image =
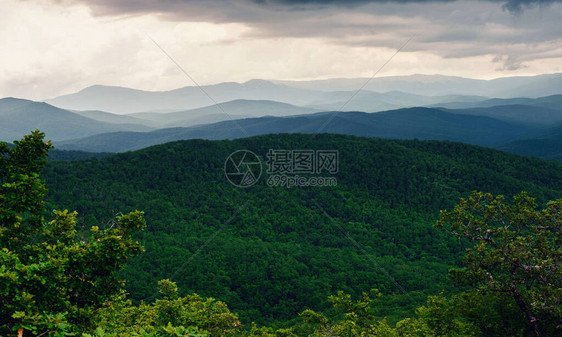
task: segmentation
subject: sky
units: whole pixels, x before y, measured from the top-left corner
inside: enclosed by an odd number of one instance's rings
[[[75,92],[95,84],[122,86],[145,90],[168,90],[195,84],[168,57],[166,53],[194,80],[201,85],[225,82],[242,82],[253,79],[309,80],[313,79],[370,77],[382,67],[376,77],[418,74],[438,74],[484,79],[511,76],[526,76],[562,72],[562,0],[477,0],[402,0],[398,1],[368,0],[327,1],[315,0],[0,0],[0,97],[14,97],[41,100]]]

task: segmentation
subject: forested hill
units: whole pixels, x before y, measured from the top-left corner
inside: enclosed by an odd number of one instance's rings
[[[133,260],[124,273],[130,293],[136,299],[148,299],[155,295],[157,281],[166,277],[176,281],[182,293],[193,292],[223,300],[246,321],[274,323],[292,318],[307,308],[327,309],[327,296],[341,290],[357,295],[372,288],[379,288],[386,296],[382,314],[395,318],[404,317],[427,299],[425,295],[457,291],[447,279],[447,270],[458,263],[465,247],[448,233],[435,230],[433,225],[441,209],[454,207],[460,197],[477,190],[510,196],[524,190],[542,202],[562,197],[562,164],[523,157],[489,149],[450,142],[378,139],[326,134],[316,135],[283,134],[261,136],[231,141],[192,140],[175,142],[97,159],[73,162],[49,162],[44,173],[49,192],[48,208],[66,208],[79,211],[79,223],[85,225],[111,226],[109,220],[119,213],[137,209],[145,211],[148,228],[141,236],[147,251]],[[339,171],[328,175],[337,179],[336,187],[271,187],[267,186],[266,157],[269,149],[337,150],[339,155]],[[234,187],[224,176],[225,161],[235,150],[249,149],[261,157],[263,173],[256,185],[244,188]]]

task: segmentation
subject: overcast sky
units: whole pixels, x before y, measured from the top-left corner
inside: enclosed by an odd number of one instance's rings
[[[201,85],[229,81],[242,82],[254,78],[299,80],[344,77],[369,77],[407,41],[412,39],[377,76],[421,74],[438,74],[487,79],[509,76],[562,72],[562,5],[560,1],[483,0],[455,1],[407,0],[391,1],[249,0],[36,0],[30,1],[0,0],[0,97],[11,96],[33,99],[44,99],[74,92],[94,84],[116,85],[148,90],[167,90],[193,84],[150,39],[154,40]]]

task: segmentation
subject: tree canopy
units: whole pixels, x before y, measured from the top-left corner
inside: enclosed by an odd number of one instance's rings
[[[557,325],[562,324],[562,199],[549,202],[543,210],[536,210],[536,201],[525,193],[515,196],[512,203],[506,203],[503,196],[494,197],[490,194],[475,192],[467,199],[462,198],[453,211],[443,211],[437,227],[448,226],[454,235],[474,241],[474,247],[468,249],[464,258],[465,267],[451,270],[451,275],[458,283],[472,286],[482,292],[498,292],[511,294],[521,311],[525,315],[528,332],[530,336],[547,335],[553,335]]]
[[[229,260],[217,250],[210,250],[207,265],[197,262],[194,270],[204,269],[208,273],[195,273],[194,278],[209,277],[205,284],[228,284],[269,311],[270,299],[278,298],[286,312],[299,309],[299,314],[273,328],[244,321],[221,300],[198,295],[192,290],[181,290],[181,285],[167,279],[158,282],[158,292],[147,301],[132,301],[125,288],[126,265],[145,250],[138,237],[146,226],[143,212],[136,210],[86,228],[79,226],[77,213],[66,210],[47,212],[44,200],[47,192],[41,174],[50,145],[38,130],[9,146],[0,143],[0,335],[67,336],[97,337],[224,336],[271,337],[318,336],[552,336],[562,334],[562,198],[547,202],[543,209],[539,209],[535,200],[524,192],[514,196],[511,202],[500,196],[477,192],[459,202],[451,211],[442,211],[436,227],[448,230],[432,232],[424,226],[430,217],[424,212],[404,213],[404,205],[366,211],[373,204],[361,199],[370,195],[359,188],[337,190],[335,195],[319,190],[288,191],[275,188],[276,197],[282,199],[285,213],[267,214],[269,220],[256,216],[256,210],[271,208],[269,195],[262,187],[252,191],[258,196],[236,225],[240,235],[232,236],[233,231],[226,231],[229,240],[218,243],[233,252],[237,260]],[[414,274],[429,270],[421,267],[399,274],[398,282],[405,285],[408,292],[396,295],[380,275],[375,279],[362,276],[361,269],[366,269],[365,257],[347,248],[352,245],[343,238],[325,236],[321,221],[346,227],[363,236],[361,242],[393,251],[395,255],[384,262],[385,266],[402,260],[425,261],[421,266],[433,266],[427,259],[466,248],[464,258],[448,274],[460,287],[429,296],[417,290],[421,278]],[[352,258],[346,267],[362,282],[344,283],[346,290],[333,289],[319,277],[322,268],[312,269],[316,277],[298,279],[299,274],[307,271],[308,263],[330,269],[332,278],[347,280],[336,261],[338,255]],[[333,218],[319,216],[296,202],[295,195],[305,199],[313,196],[322,201]],[[216,199],[208,198],[202,203],[190,195],[181,200],[182,206],[192,200],[198,207],[224,210],[214,215],[219,218],[228,214]],[[306,239],[315,242],[316,254],[311,254],[294,233],[306,223]],[[175,200],[149,200],[150,210],[164,213]],[[230,261],[245,278],[232,279],[235,274],[222,273],[218,265]],[[543,189],[540,178],[534,177],[536,191],[556,194],[557,182]],[[294,296],[305,288],[319,291],[300,294],[308,297],[310,306],[299,305]],[[416,196],[412,186],[395,179],[385,184],[397,186]],[[174,185],[168,181],[162,186],[152,180],[153,188],[171,193]],[[335,294],[326,298],[331,307],[313,306],[325,292]],[[410,233],[393,217],[398,213],[409,220]],[[441,265],[430,273],[433,279],[446,278]],[[174,227],[163,227],[171,232],[158,244],[165,245],[175,236]],[[419,234],[438,233],[423,239],[437,241],[426,245],[419,244]],[[443,150],[430,143],[415,143],[415,147],[428,147],[433,153]],[[211,169],[217,163],[196,157],[201,166]],[[172,178],[183,182],[184,176],[197,173],[176,171]],[[223,295],[224,288],[218,287],[197,289]],[[299,243],[298,255],[290,255],[292,239]],[[401,315],[389,317],[389,306],[398,307]],[[424,302],[413,311],[403,310],[420,299]],[[182,237],[182,244],[196,244],[199,239]],[[204,233],[216,231],[216,226],[198,227]],[[306,212],[295,218],[286,217],[286,212]],[[432,247],[432,254],[420,254],[421,247]],[[350,179],[358,167],[346,167]],[[508,184],[520,171],[514,171],[504,183]],[[82,171],[73,171],[79,179],[88,176]],[[424,204],[421,197],[411,201],[412,205]],[[210,172],[197,172],[203,177],[213,179]],[[267,223],[278,216],[276,229]],[[319,255],[318,250],[323,244],[330,249]],[[371,289],[376,282],[387,289]],[[238,305],[249,305],[235,295]],[[205,221],[216,223],[211,216],[204,216]],[[251,308],[244,313],[261,315]],[[95,160],[78,165],[94,166]],[[448,264],[457,264],[456,258],[449,258]],[[368,222],[379,217],[375,227]],[[294,221],[306,217],[307,223]],[[374,184],[368,178],[361,183]],[[437,166],[427,165],[427,172]],[[259,263],[269,267],[262,271]],[[294,288],[287,280],[296,281]]]
[[[49,142],[43,142],[43,134],[37,131],[15,143],[15,148],[9,148],[4,144],[0,144],[0,263],[0,335],[8,335],[19,329],[28,330],[35,334],[41,334],[65,331],[69,324],[86,328],[95,311],[104,306],[116,295],[122,292],[124,281],[115,273],[123,268],[131,257],[142,252],[144,248],[132,237],[135,232],[143,229],[145,225],[142,212],[138,211],[119,216],[109,228],[103,230],[93,225],[89,232],[77,236],[76,223],[76,212],[62,211],[53,211],[53,220],[47,222],[43,219],[46,188],[39,177],[48,149],[52,147]]]

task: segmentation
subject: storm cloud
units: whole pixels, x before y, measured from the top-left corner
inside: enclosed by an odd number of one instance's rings
[[[148,0],[126,1],[100,0],[68,0],[61,3],[82,2],[91,8],[94,15],[103,16],[156,14],[164,20],[199,22],[230,23],[241,23],[253,28],[246,33],[246,38],[304,38],[317,37],[336,44],[361,47],[366,46],[396,48],[409,38],[414,37],[407,49],[411,51],[429,51],[446,58],[455,58],[482,55],[497,55],[493,62],[507,62],[500,69],[508,70],[519,69],[512,64],[515,59],[521,64],[528,60],[556,56],[561,56],[559,51],[552,52],[552,45],[559,45],[562,29],[558,19],[562,16],[560,0],[486,0],[476,1],[422,0],[241,0],[170,0],[156,1]]]
[[[421,4],[454,2],[458,0],[164,0],[160,1],[142,0],[121,1],[105,0],[52,0],[62,4],[68,4],[74,2],[82,2],[98,8],[104,13],[123,14],[145,12],[158,12],[165,13],[184,11],[183,15],[190,15],[189,10],[202,7],[214,10],[223,10],[225,15],[216,15],[225,19],[232,13],[231,9],[239,6],[249,11],[253,5],[265,9],[269,9],[293,11],[300,11],[315,10],[323,8],[352,8],[368,4],[409,4],[416,3]],[[479,0],[483,2],[488,2],[501,4],[503,9],[512,13],[519,13],[524,10],[542,6],[547,6],[553,3],[562,2],[562,0]],[[235,16],[230,19],[236,20]]]
[[[3,55],[3,63],[8,65],[0,73],[4,83],[0,83],[0,92],[12,92],[11,88],[25,89],[29,83],[40,83],[49,71],[62,72],[65,76],[57,86],[40,88],[44,95],[51,95],[98,83],[129,85],[150,90],[159,90],[179,86],[186,81],[182,76],[174,77],[177,71],[145,35],[150,35],[191,71],[204,83],[258,78],[311,79],[315,78],[369,76],[372,68],[384,63],[405,41],[410,41],[390,67],[391,74],[434,73],[485,78],[562,71],[559,66],[562,60],[562,0],[402,0],[396,1],[374,0],[258,0],[48,0],[26,1],[6,0],[0,7],[0,42],[15,52]]]
[[[369,3],[387,3],[391,2],[398,3],[417,3],[440,2],[451,2],[456,0],[399,0],[395,1],[389,0],[251,0],[255,3],[264,5],[271,4],[298,5],[326,5],[347,6],[345,7]],[[483,1],[497,2],[502,3],[505,9],[512,12],[519,12],[525,8],[532,8],[537,6],[546,5],[554,2],[558,2],[561,0],[485,0]]]

